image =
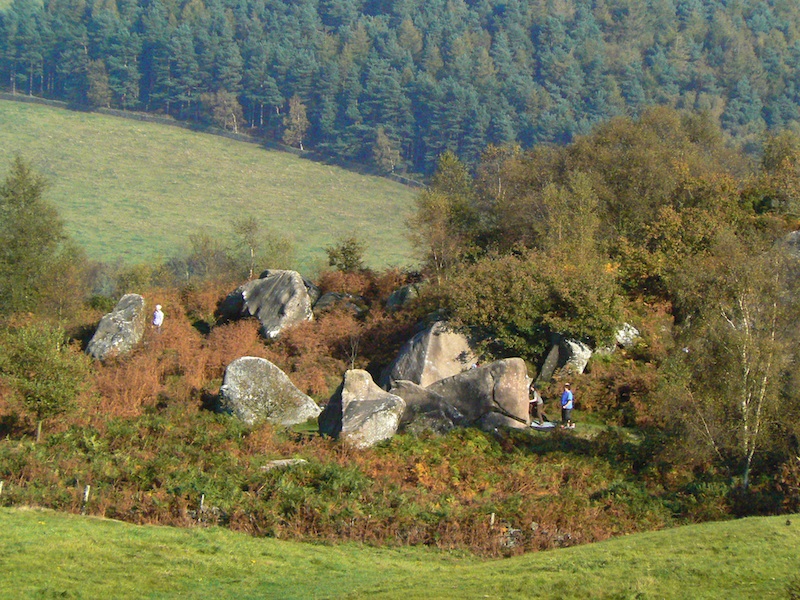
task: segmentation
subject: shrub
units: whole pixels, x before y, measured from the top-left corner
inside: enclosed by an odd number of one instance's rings
[[[89,360],[79,349],[67,343],[65,333],[61,328],[44,323],[31,323],[8,329],[0,333],[0,373],[11,392],[19,397],[26,409],[36,416],[40,428],[43,420],[60,414],[68,410],[85,386],[90,371]]]

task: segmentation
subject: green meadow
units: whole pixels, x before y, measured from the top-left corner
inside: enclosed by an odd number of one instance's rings
[[[428,598],[727,598],[797,598],[800,591],[800,516],[762,517],[689,526],[613,539],[605,542],[497,560],[482,560],[462,554],[450,554],[422,548],[383,549],[352,545],[325,546],[251,537],[218,528],[189,529],[143,526],[41,510],[3,508],[0,517],[0,598],[299,598],[396,598],[406,600]]]
[[[413,189],[380,177],[363,175],[259,146],[175,127],[41,105],[0,100],[0,177],[17,153],[30,161],[52,183],[46,197],[57,206],[71,234],[92,259],[112,262],[138,263],[165,258],[188,244],[189,236],[202,232],[224,241],[231,235],[231,223],[236,217],[255,216],[264,229],[288,238],[295,248],[299,266],[310,268],[327,259],[324,249],[346,235],[354,234],[366,243],[365,260],[370,267],[410,266],[414,261],[405,226],[416,193]]]

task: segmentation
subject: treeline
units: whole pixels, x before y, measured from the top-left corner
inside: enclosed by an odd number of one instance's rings
[[[741,140],[758,140],[765,130],[795,127],[800,119],[800,6],[793,2],[690,0],[565,0],[547,3],[543,0],[384,2],[365,0],[188,0],[180,3],[170,0],[53,0],[15,0],[0,16],[0,81],[5,89],[70,101],[77,104],[138,109],[219,125],[234,130],[250,127],[271,138],[348,159],[374,163],[387,171],[432,172],[438,156],[448,149],[473,166],[486,146],[517,143],[526,148],[541,142],[567,142],[616,115],[636,116],[653,103],[708,113],[730,135]]]

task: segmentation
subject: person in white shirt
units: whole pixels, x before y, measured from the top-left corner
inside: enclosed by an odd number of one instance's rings
[[[164,314],[162,311],[162,306],[158,303],[153,314],[152,324],[159,332],[164,320]]]

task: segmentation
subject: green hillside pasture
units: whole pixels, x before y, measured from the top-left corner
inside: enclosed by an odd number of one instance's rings
[[[254,538],[217,528],[188,530],[140,526],[38,510],[0,509],[0,598],[66,597],[73,598],[395,598],[406,600],[428,598],[729,598],[786,598],[800,571],[800,515],[749,519],[684,527],[614,539],[607,542],[492,561],[441,553],[421,548],[379,549],[346,545],[332,547]]]
[[[57,206],[70,232],[93,259],[137,263],[162,258],[187,245],[190,234],[204,232],[225,241],[230,235],[233,217],[255,215],[264,228],[292,239],[300,266],[309,267],[327,259],[323,249],[346,235],[354,234],[367,243],[366,262],[372,267],[408,266],[414,262],[404,226],[416,193],[413,189],[380,177],[366,176],[307,160],[288,153],[267,150],[255,145],[169,126],[39,105],[0,100],[0,173],[4,177],[11,159],[19,152],[52,182],[47,197]]]

